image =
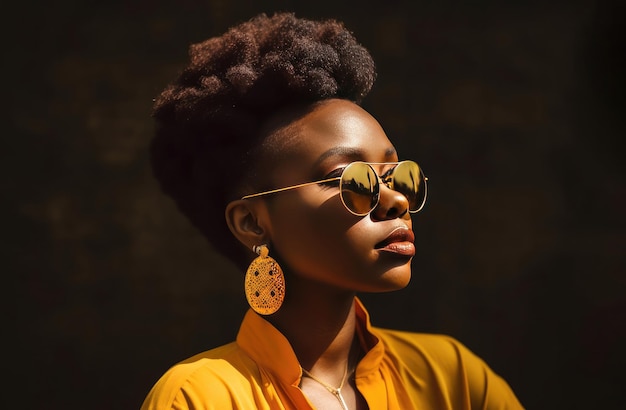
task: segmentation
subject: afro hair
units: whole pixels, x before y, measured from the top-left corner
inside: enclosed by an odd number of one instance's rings
[[[333,20],[314,21],[295,17],[294,13],[277,13],[270,17],[262,14],[231,28],[224,34],[190,46],[190,61],[180,74],[155,100],[153,115],[156,121],[156,132],[151,144],[151,163],[154,175],[164,193],[173,199],[181,211],[218,251],[239,266],[244,266],[247,261],[242,247],[229,231],[224,216],[225,206],[231,201],[249,166],[248,155],[259,143],[261,128],[273,114],[292,106],[305,105],[332,98],[340,98],[360,103],[373,86],[376,74],[374,63],[369,53],[340,22]]]

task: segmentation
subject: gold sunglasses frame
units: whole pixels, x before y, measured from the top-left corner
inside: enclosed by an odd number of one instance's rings
[[[383,180],[373,167],[373,165],[395,165],[395,166],[389,177],[393,177],[393,174],[399,165],[403,163],[414,163],[423,177],[424,197],[418,209],[414,211],[409,210],[410,213],[417,213],[421,211],[425,205],[428,194],[428,179],[423,172],[422,168],[415,161],[409,160],[394,162],[373,162],[355,161],[348,164],[343,170],[340,176],[284,187],[252,194],[246,195],[241,198],[243,200],[257,197],[281,192],[295,189],[307,186],[341,180],[346,169],[352,165],[358,163],[368,165],[377,177],[378,181],[391,189],[388,184],[387,181]],[[356,213],[347,206],[340,191],[339,196],[345,208],[354,215],[359,216],[363,216],[367,215],[378,206],[380,195],[377,195],[376,202],[368,212],[362,214],[360,213]]]

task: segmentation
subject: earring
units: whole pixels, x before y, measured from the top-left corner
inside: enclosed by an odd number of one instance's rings
[[[268,246],[264,244],[259,246],[254,246],[253,249],[259,256],[252,261],[247,270],[245,278],[245,292],[246,298],[251,308],[260,315],[270,315],[278,311],[283,302],[285,294],[285,285],[284,276],[281,268],[277,262],[272,258],[268,256],[269,252]]]

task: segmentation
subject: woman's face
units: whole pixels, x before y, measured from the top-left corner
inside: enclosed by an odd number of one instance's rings
[[[338,185],[313,184],[308,186],[274,194],[261,200],[266,201],[269,224],[270,254],[279,255],[284,270],[303,279],[358,292],[379,292],[402,288],[408,284],[411,273],[410,262],[415,252],[411,221],[406,197],[380,183],[380,199],[377,207],[365,216],[354,216],[344,206],[340,198]],[[353,161],[378,162],[398,162],[397,153],[378,122],[359,106],[344,100],[330,100],[317,106],[310,112],[269,136],[266,146],[279,147],[265,168],[269,170],[269,188],[279,188],[323,179],[329,176],[338,176],[337,171]],[[372,165],[380,176],[393,165]]]

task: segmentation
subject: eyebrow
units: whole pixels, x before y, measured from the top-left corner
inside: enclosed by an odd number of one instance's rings
[[[328,158],[337,156],[346,158],[355,159],[361,158],[365,155],[361,149],[349,147],[337,146],[330,149],[321,154],[319,158],[316,160],[315,165],[318,165]],[[391,147],[386,150],[384,154],[385,158],[390,158],[397,154],[395,148]]]

